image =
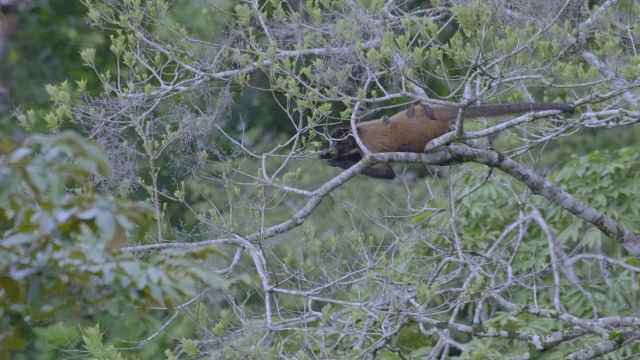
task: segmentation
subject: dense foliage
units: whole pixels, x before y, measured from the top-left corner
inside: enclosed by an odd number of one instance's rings
[[[93,32],[76,38],[84,71],[68,73],[68,80],[43,87],[52,100],[49,111],[16,111],[14,119],[28,131],[72,128],[83,134],[33,135],[21,145],[8,138],[1,143],[0,198],[2,313],[4,356],[66,356],[166,358],[447,358],[624,358],[640,354],[638,273],[640,197],[638,139],[640,5],[632,1],[440,1],[418,2],[321,0],[315,1],[83,1]],[[343,172],[316,158],[331,128],[396,113],[415,102],[464,108],[471,104],[554,101],[575,104],[576,114],[545,111],[504,118],[457,121],[455,131],[428,144],[426,154],[365,154],[365,161]],[[356,174],[375,162],[392,162],[400,177],[393,181],[374,180]]]
[[[73,346],[81,341],[77,322],[100,320],[116,329],[126,330],[132,323],[119,320],[123,314],[134,314],[135,318],[152,320],[156,317],[137,312],[136,308],[153,306],[173,309],[176,299],[198,296],[205,285],[213,289],[226,288],[229,283],[218,276],[202,271],[197,260],[205,254],[180,251],[175,257],[153,256],[141,261],[128,254],[117,254],[129,233],[130,239],[143,238],[151,217],[150,209],[144,205],[100,195],[90,191],[93,178],[109,176],[109,166],[99,147],[69,132],[55,136],[33,135],[20,146],[10,139],[0,139],[1,163],[0,169],[0,227],[3,237],[0,247],[0,286],[2,290],[1,306],[3,334],[0,338],[3,350],[0,356],[7,357],[10,350],[23,350],[28,359],[55,353],[51,345],[58,347]]]

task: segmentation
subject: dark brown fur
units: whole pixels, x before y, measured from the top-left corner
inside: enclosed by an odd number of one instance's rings
[[[406,110],[398,113],[390,118],[386,117],[379,119],[360,123],[356,125],[360,140],[371,153],[392,152],[423,152],[426,144],[430,141],[451,131],[451,125],[458,116],[460,109],[453,107],[435,105],[431,106],[418,103]],[[562,103],[518,103],[499,105],[480,105],[466,107],[464,114],[464,118],[483,117],[491,117],[536,111],[551,110],[559,110],[573,114],[574,109],[573,105]],[[326,159],[331,158],[330,165],[337,166],[346,169],[352,166],[360,160],[363,154],[351,132],[351,128],[337,128],[332,131],[331,151],[321,154],[321,158]],[[374,170],[364,174],[378,178],[392,179],[396,176],[389,164],[378,164],[370,168]]]

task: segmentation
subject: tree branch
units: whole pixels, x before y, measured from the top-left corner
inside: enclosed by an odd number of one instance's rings
[[[640,236],[630,231],[597,209],[577,199],[548,180],[517,162],[496,151],[482,150],[456,145],[452,145],[431,154],[392,153],[380,154],[372,154],[369,159],[364,159],[375,163],[392,161],[409,162],[421,162],[426,164],[439,165],[464,162],[475,162],[499,169],[526,185],[534,194],[542,196],[580,218],[592,224],[606,235],[623,246],[626,250],[635,255],[640,255]],[[441,158],[442,162],[432,162],[436,158]]]

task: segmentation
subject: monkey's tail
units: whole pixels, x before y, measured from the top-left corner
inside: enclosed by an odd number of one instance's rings
[[[525,113],[533,111],[556,110],[560,110],[571,114],[575,111],[574,106],[567,103],[546,103],[516,103],[512,104],[478,105],[469,106],[465,111],[465,115],[469,117],[494,116],[514,114],[521,113]]]

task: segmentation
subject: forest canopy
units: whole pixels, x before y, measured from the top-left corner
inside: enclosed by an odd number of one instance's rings
[[[231,0],[188,1],[82,0],[60,13],[62,1],[41,0],[17,7],[0,21],[15,21],[10,48],[0,69],[4,87],[10,90],[0,123],[6,130],[0,140],[0,322],[0,358],[138,358],[429,359],[630,358],[640,354],[639,275],[640,269],[639,140],[640,4],[634,1],[516,0],[471,1]],[[447,128],[417,148],[406,142],[384,151],[371,148],[365,125],[377,120],[383,139],[390,138],[401,117],[408,125],[392,135],[409,138],[447,111]],[[477,106],[552,103],[557,107],[477,116]],[[368,177],[375,169],[393,169],[393,181]],[[358,151],[336,155],[337,144],[347,138]]]

